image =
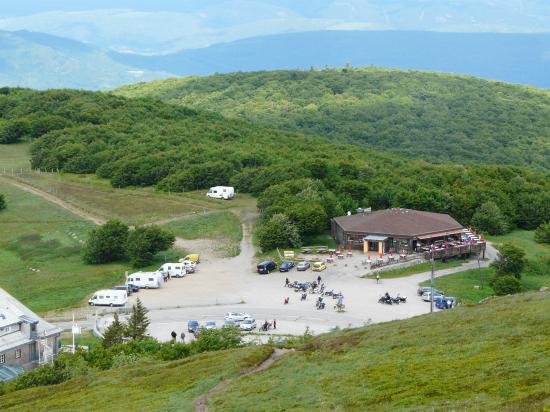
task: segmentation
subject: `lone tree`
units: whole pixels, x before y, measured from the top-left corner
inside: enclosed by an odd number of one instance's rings
[[[550,222],[549,222],[541,224],[535,231],[534,234],[534,238],[536,242],[541,243],[550,243]],[[1,210],[1,205],[0,208]]]
[[[150,226],[146,227],[139,227],[129,233],[126,245],[126,250],[130,258],[132,264],[137,267],[144,266],[153,262],[155,254],[161,251],[169,249],[175,241],[175,238],[173,234],[162,229],[157,226]]]
[[[99,228],[93,229],[90,233],[84,249],[84,258],[85,262],[94,264],[105,263],[120,260],[124,258],[126,254],[125,246],[127,241],[129,229],[126,225],[119,221],[113,220],[107,222]]]
[[[515,277],[519,280],[526,263],[525,254],[524,250],[509,242],[506,242],[500,246],[496,260],[490,265],[496,269],[497,276],[511,275]]]
[[[272,250],[279,246],[287,246],[298,247],[301,245],[301,241],[296,224],[295,226],[285,214],[274,214],[267,223],[262,226],[258,233],[258,237],[260,246],[263,251]]]
[[[5,209],[6,207],[6,203],[5,198],[3,194],[0,194],[0,211]]]
[[[115,345],[123,343],[123,337],[125,332],[125,328],[123,324],[119,320],[118,314],[115,311],[114,316],[114,320],[112,324],[106,329],[104,334],[104,338],[102,342],[102,346],[107,349]]]
[[[143,340],[146,336],[147,329],[150,323],[147,314],[148,312],[141,302],[139,298],[138,298],[134,306],[133,304],[132,313],[128,321],[128,324],[126,328],[126,336],[127,336],[134,340]]]
[[[472,225],[478,229],[491,235],[501,235],[508,231],[509,226],[505,218],[500,209],[495,202],[489,201],[482,204],[472,217]]]

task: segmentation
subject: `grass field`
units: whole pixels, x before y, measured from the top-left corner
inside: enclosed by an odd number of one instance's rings
[[[101,340],[93,335],[92,331],[86,331],[79,335],[75,335],[75,347],[82,346],[86,346],[91,349],[93,347],[97,345],[101,345]],[[66,330],[61,335],[61,343],[64,345],[72,345],[72,335],[70,330]]]
[[[384,271],[380,271],[380,278],[385,279],[396,278],[408,276],[415,274],[431,271],[431,262],[424,262],[412,266],[396,269]],[[452,259],[444,263],[440,261],[435,261],[435,271],[439,270],[451,268],[458,267],[465,263],[465,261],[460,259]]]
[[[476,303],[485,298],[493,295],[493,291],[489,284],[490,279],[494,276],[494,270],[490,268],[484,268],[480,269],[473,269],[453,274],[440,277],[435,279],[435,285],[437,289],[444,291],[446,295],[456,297],[461,303]],[[430,286],[430,280],[421,283],[421,286]]]
[[[30,160],[29,151],[30,143],[21,143],[17,144],[0,144],[0,173],[20,173],[22,169],[28,171],[30,167]]]
[[[100,288],[123,281],[123,275],[128,266],[121,264],[95,265],[85,265],[81,259],[82,242],[93,225],[80,219],[48,202],[15,188],[10,185],[0,182],[0,192],[6,195],[8,208],[0,213],[0,285],[35,311],[43,312],[55,309],[76,306],[89,294]]]
[[[122,411],[129,410],[152,411],[194,411],[193,401],[205,392],[223,380],[239,376],[240,372],[261,362],[273,351],[267,347],[249,347],[242,349],[207,353],[174,362],[160,362],[150,361],[102,372],[92,373],[55,386],[42,387],[16,392],[0,397],[0,411],[30,411],[45,410],[61,412],[66,411]]]
[[[550,256],[550,245],[535,242],[534,237],[534,231],[520,230],[515,230],[503,236],[487,236],[487,239],[497,245],[506,242],[510,242],[522,248],[526,253],[526,257],[528,260],[532,260],[544,258],[548,259]]]
[[[268,356],[270,348],[262,346],[204,354],[173,362],[147,362],[91,374],[57,385],[14,392],[0,398],[0,410],[12,411],[53,410],[57,411],[98,410],[193,411],[193,400],[229,376],[235,379],[211,398],[208,406],[210,411],[349,411],[506,410],[523,411],[544,410],[550,406],[550,317],[550,293],[532,293],[494,299],[479,305],[463,306],[453,310],[354,329],[349,329],[308,339],[264,371],[238,378],[240,371],[260,362]]]

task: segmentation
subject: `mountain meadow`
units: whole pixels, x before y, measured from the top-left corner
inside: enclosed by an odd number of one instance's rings
[[[327,137],[333,142],[367,143],[369,147],[393,152],[403,156],[423,159],[431,163],[502,164],[525,166],[535,170],[548,171],[550,167],[550,91],[469,77],[437,73],[369,68],[360,69],[350,68],[298,71],[294,70],[223,74],[204,77],[189,77],[132,85],[119,89],[116,93],[128,97],[154,97],[178,105],[217,112],[229,118],[238,118],[283,130]]]

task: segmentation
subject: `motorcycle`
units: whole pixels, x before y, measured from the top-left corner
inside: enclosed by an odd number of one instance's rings
[[[316,307],[319,311],[319,309],[324,309],[325,307],[325,302],[323,302],[322,298],[319,298],[316,303]]]
[[[388,295],[384,296],[382,296],[378,301],[378,303],[387,304],[392,305],[394,303],[392,298]]]

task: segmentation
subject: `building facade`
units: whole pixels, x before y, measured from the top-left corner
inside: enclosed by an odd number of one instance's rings
[[[447,214],[420,211],[409,209],[395,208],[332,218],[331,223],[331,234],[340,246],[361,249],[366,253],[370,252],[382,254],[390,251],[397,252],[404,250],[408,252],[418,250],[420,246],[430,244],[438,240],[443,240],[452,236],[461,236],[464,227]]]
[[[59,338],[62,330],[42,319],[4,290],[0,288],[0,367],[16,367],[28,370],[45,363],[51,362],[58,353],[59,346]]]

